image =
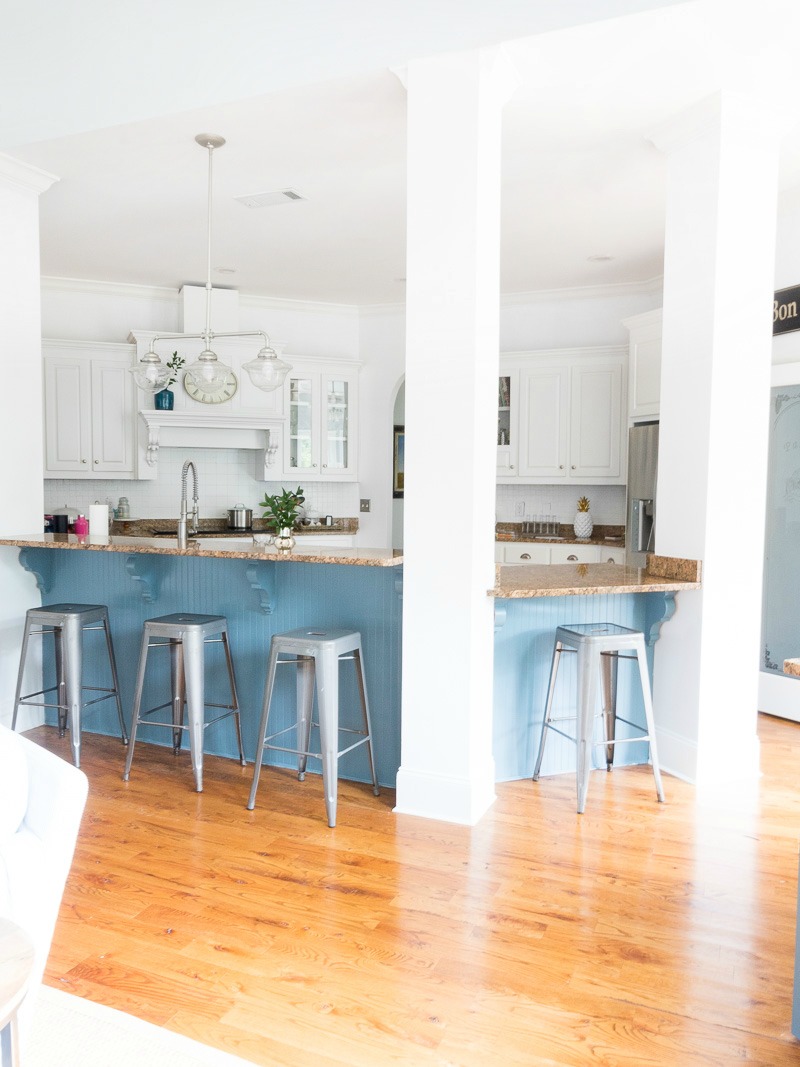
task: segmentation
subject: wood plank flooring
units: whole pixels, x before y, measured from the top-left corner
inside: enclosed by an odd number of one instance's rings
[[[667,775],[667,804],[657,805],[651,773],[645,767],[593,772],[585,816],[575,814],[574,776],[500,784],[496,804],[475,829],[393,815],[391,792],[374,799],[368,786],[341,782],[337,829],[326,827],[320,778],[265,768],[255,812],[245,810],[251,772],[230,760],[206,758],[204,794],[194,794],[188,755],[139,744],[129,784],[121,781],[124,751],[118,740],[86,734],[81,755],[91,784],[88,806],[46,973],[46,983],[128,1012],[265,1065],[292,1065],[308,1052],[316,1067],[403,1065],[658,1065],[800,1064],[800,1045],[790,1034],[800,813],[800,726],[761,716],[762,779],[705,794]],[[68,742],[44,726],[28,736],[69,759]]]

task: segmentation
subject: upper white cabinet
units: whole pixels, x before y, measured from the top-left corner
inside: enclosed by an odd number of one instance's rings
[[[659,413],[662,342],[662,310],[659,309],[625,319],[622,323],[629,329],[629,377],[628,396],[629,402],[628,415],[631,420],[657,417]]]
[[[598,348],[515,354],[501,359],[501,400],[503,393],[503,376],[510,382],[509,426],[511,433],[509,445],[501,445],[502,429],[500,420],[498,432],[498,481],[557,484],[571,482],[589,484],[623,484],[625,479],[625,433],[626,353],[618,348]]]
[[[286,419],[284,426],[283,476],[291,479],[352,481],[357,479],[357,430],[358,388],[357,367],[295,360],[284,384],[284,408]]]
[[[134,478],[135,432],[135,387],[130,370],[136,349],[133,345],[61,341],[44,341],[43,347],[45,420],[45,477],[94,478]]]

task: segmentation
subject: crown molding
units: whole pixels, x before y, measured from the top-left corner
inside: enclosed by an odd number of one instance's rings
[[[42,276],[40,288],[44,291],[120,297],[154,299],[177,303],[180,290],[171,288],[124,283],[96,281],[92,280]]]
[[[39,195],[48,190],[52,185],[60,180],[57,176],[8,155],[0,154],[0,180],[17,189]]]
[[[286,298],[262,296],[240,292],[240,307],[271,311],[280,310],[299,312],[351,315],[358,315],[360,308],[355,304],[349,304]]]
[[[645,295],[660,295],[663,288],[663,276],[636,282],[574,287],[501,294],[500,303],[502,307],[542,302],[576,299],[591,299]]]

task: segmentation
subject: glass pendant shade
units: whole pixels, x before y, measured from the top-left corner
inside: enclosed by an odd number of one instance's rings
[[[186,375],[191,380],[198,390],[208,395],[214,395],[222,391],[232,372],[230,367],[220,361],[214,352],[206,348],[199,356],[197,360],[186,369]]]
[[[270,347],[265,346],[259,352],[255,358],[243,364],[243,368],[248,374],[251,380],[256,387],[264,391],[273,391],[282,385],[287,374],[291,367],[278,357],[277,353]]]
[[[166,387],[170,377],[170,371],[157,354],[151,350],[136,364],[130,369],[136,383],[140,389],[154,393],[159,392]]]

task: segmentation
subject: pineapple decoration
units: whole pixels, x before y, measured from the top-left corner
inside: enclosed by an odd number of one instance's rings
[[[585,496],[581,496],[578,500],[577,505],[577,510],[574,520],[574,528],[575,536],[580,539],[590,538],[593,530],[593,521],[591,516],[589,499]]]

